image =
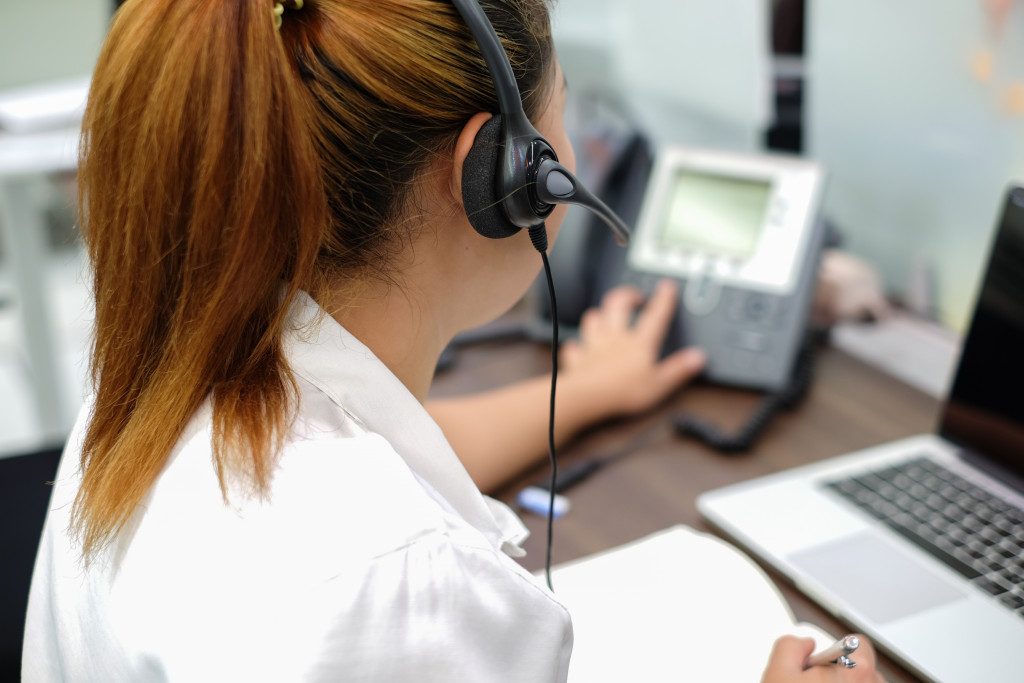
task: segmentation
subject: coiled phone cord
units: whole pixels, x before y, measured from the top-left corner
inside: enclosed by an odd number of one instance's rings
[[[673,417],[673,425],[677,434],[696,438],[718,451],[728,454],[739,454],[750,450],[770,421],[778,412],[789,409],[797,405],[805,397],[811,382],[814,368],[813,357],[813,340],[808,338],[798,354],[790,380],[783,389],[768,394],[754,411],[743,426],[733,434],[726,434],[716,425],[707,420],[683,413]]]

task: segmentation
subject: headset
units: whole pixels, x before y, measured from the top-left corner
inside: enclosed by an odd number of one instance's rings
[[[542,257],[549,293],[552,318],[552,374],[550,398],[548,436],[551,471],[550,495],[548,508],[546,573],[547,585],[552,591],[551,566],[554,509],[557,484],[557,461],[554,439],[555,394],[558,364],[558,320],[553,279],[547,255],[548,241],[544,222],[557,204],[575,204],[585,207],[603,219],[613,231],[620,245],[628,244],[630,233],[628,227],[615,213],[581,184],[572,173],[558,162],[556,152],[526,117],[509,59],[492,25],[476,0],[453,0],[454,5],[467,24],[482,54],[495,86],[500,112],[487,121],[478,133],[463,165],[462,188],[463,203],[471,225],[477,233],[489,238],[505,238],[527,229],[532,243]]]
[[[453,0],[454,5],[467,24],[482,54],[495,86],[500,112],[486,122],[478,134],[464,164],[462,187],[463,202],[472,227],[481,235],[491,238],[509,237],[524,228],[529,231],[535,245],[542,253],[548,249],[544,221],[557,204],[575,204],[585,207],[603,219],[613,231],[619,244],[624,245],[629,241],[630,230],[613,211],[579,182],[571,172],[559,163],[554,150],[526,117],[510,62],[492,25],[476,0]]]

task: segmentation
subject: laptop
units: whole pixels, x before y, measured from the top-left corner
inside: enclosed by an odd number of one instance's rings
[[[1006,192],[1002,214],[950,393],[943,405],[937,433],[912,437],[700,495],[697,508],[710,522],[844,622],[869,636],[878,647],[924,680],[959,683],[1024,681],[1024,573],[1024,186],[1013,185]]]

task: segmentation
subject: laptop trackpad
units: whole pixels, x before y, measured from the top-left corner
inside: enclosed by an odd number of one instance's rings
[[[965,593],[929,567],[915,561],[913,557],[877,534],[869,532],[864,532],[800,551],[787,557],[792,564],[835,595],[843,603],[850,605],[870,620],[882,624],[965,597]]]

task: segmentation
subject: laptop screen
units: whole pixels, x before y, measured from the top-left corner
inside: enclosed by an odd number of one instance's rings
[[[940,429],[942,435],[959,446],[991,460],[1024,478],[1024,187],[1011,187],[1007,192],[1003,212],[992,247],[990,258],[949,398],[942,414]]]

